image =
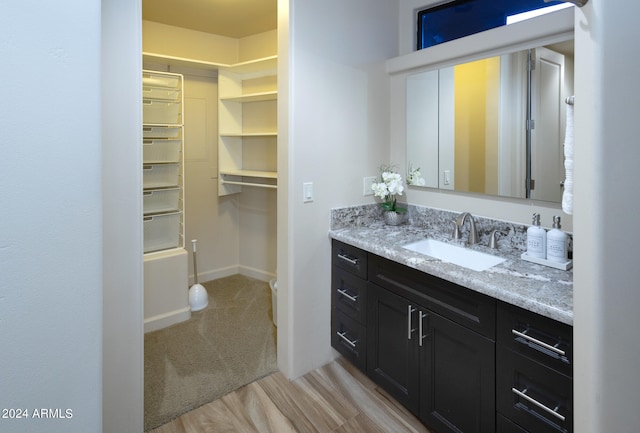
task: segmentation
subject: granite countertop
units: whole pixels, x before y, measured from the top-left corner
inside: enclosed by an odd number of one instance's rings
[[[452,243],[451,235],[425,227],[409,225],[389,226],[381,222],[375,222],[366,226],[357,225],[331,229],[329,233],[330,238],[335,239],[391,260],[433,275],[503,301],[573,326],[573,272],[560,270],[522,260],[520,256],[521,252],[500,244],[498,250],[485,247],[486,243],[469,247],[475,250],[503,257],[507,260],[485,271],[476,271],[445,262],[402,248],[405,244],[421,240],[426,237]]]

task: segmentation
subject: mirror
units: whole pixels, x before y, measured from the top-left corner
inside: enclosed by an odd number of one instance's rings
[[[566,118],[565,98],[573,94],[573,40],[514,52],[438,69],[408,75],[406,81],[406,112],[407,162],[411,167],[420,169],[427,187],[519,198],[527,198],[560,203],[562,196],[562,183],[564,179],[563,148]],[[528,63],[535,66],[529,71]]]

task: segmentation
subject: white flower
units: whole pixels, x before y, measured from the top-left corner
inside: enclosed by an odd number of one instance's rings
[[[386,171],[382,173],[383,183],[385,183],[388,190],[388,194],[393,195],[401,195],[404,189],[401,176],[399,173]]]
[[[382,209],[402,212],[407,212],[406,208],[397,205],[396,196],[402,195],[404,188],[402,177],[399,173],[397,173],[389,166],[385,166],[380,169],[381,173],[380,182],[374,182],[372,185],[372,190],[375,196],[380,198],[384,201],[381,203]]]
[[[375,196],[384,199],[389,193],[386,183],[382,182],[378,183],[373,183],[372,185],[372,189],[374,193]]]
[[[411,169],[411,164],[407,175],[407,184],[409,185],[420,186],[424,186],[426,183],[425,179],[421,176],[420,170],[419,168],[415,169]]]

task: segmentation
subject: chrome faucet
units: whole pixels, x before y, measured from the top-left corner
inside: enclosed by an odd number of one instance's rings
[[[457,240],[461,239],[460,227],[464,225],[465,220],[469,219],[469,227],[470,225],[468,240],[469,246],[478,242],[478,237],[476,229],[475,222],[472,215],[468,212],[464,212],[460,214],[455,222],[455,226],[453,234],[453,239]]]

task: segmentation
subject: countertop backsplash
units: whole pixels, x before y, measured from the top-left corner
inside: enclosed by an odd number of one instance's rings
[[[505,249],[521,253],[526,251],[526,233],[530,225],[516,223],[482,217],[472,214],[475,222],[480,245],[488,245],[490,236],[493,230],[498,230],[497,236],[498,248],[501,250]],[[431,232],[438,232],[444,234],[453,234],[454,222],[461,213],[421,206],[408,205],[409,219],[409,224],[417,228],[425,229]],[[371,204],[332,209],[331,214],[331,230],[352,227],[365,227],[382,221],[382,208],[376,203]],[[466,222],[461,229],[462,239],[468,239],[469,226]],[[569,239],[569,257],[572,257],[572,234],[567,232]]]

